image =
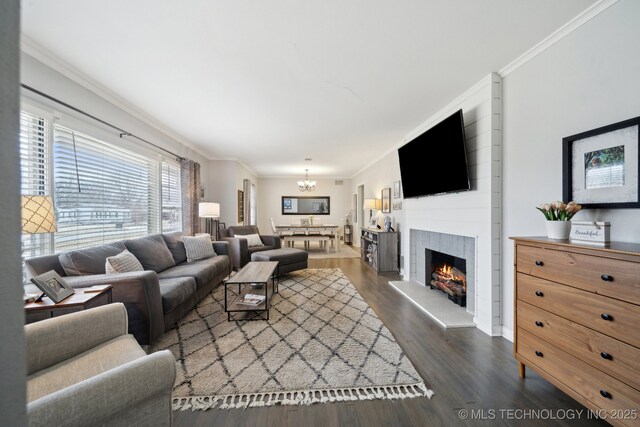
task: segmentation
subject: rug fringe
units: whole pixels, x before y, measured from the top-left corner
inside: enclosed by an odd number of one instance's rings
[[[316,403],[385,399],[401,399],[423,397],[431,398],[434,392],[426,387],[424,383],[420,382],[415,384],[401,385],[322,389],[316,390],[300,390],[281,392],[266,392],[230,395],[178,397],[173,399],[173,410],[206,410],[215,408],[224,409],[241,409],[270,406],[278,404],[283,405],[310,405]]]

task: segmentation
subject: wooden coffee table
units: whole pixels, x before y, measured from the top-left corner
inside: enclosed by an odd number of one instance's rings
[[[267,261],[265,262],[250,262],[243,267],[240,271],[224,283],[225,299],[225,310],[228,314],[228,321],[232,321],[231,313],[238,312],[266,312],[266,320],[269,320],[269,307],[273,294],[278,292],[278,288],[276,282],[276,272],[279,262],[277,261]],[[242,304],[237,302],[248,293],[255,294],[261,294],[265,296],[265,301],[255,306]],[[230,292],[229,286],[237,284],[238,288],[237,294]],[[241,320],[262,320],[257,318]],[[263,285],[261,286],[251,286],[254,285]],[[268,286],[270,281],[271,287]]]
[[[26,324],[31,323],[48,318],[54,317],[103,305],[108,304],[112,302],[112,285],[107,285],[104,289],[98,292],[84,292],[83,288],[76,288],[75,293],[62,301],[55,303],[45,295],[41,301],[25,304],[25,310]]]

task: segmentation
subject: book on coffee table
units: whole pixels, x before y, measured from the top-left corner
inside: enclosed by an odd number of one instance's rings
[[[260,304],[265,301],[266,297],[264,295],[250,294],[246,294],[245,296],[241,298],[237,301],[239,304],[256,306]]]

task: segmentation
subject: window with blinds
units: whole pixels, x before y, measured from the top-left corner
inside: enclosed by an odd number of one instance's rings
[[[49,195],[51,190],[49,171],[50,158],[49,131],[49,120],[25,111],[20,111],[20,130],[19,134],[20,150],[21,195]],[[22,234],[23,257],[28,258],[50,253],[52,245],[52,234],[47,234]]]
[[[161,221],[162,232],[173,232],[182,230],[181,205],[180,176],[180,168],[177,162],[171,163],[163,161],[161,173],[162,179],[162,206]]]
[[[156,160],[96,139],[90,136],[59,125],[54,125],[54,195],[57,217],[58,231],[55,236],[55,253],[143,236],[160,231],[160,163]]]
[[[58,229],[57,233],[22,235],[23,258],[27,258],[98,245],[125,239],[140,237],[155,233],[182,231],[180,175],[180,167],[177,161],[161,160],[161,156],[151,153],[137,152],[109,143],[59,124],[52,124],[51,120],[23,109],[20,113],[20,141],[21,193],[25,195],[53,195]]]

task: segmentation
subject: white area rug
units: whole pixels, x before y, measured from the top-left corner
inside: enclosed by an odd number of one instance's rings
[[[281,277],[280,291],[274,298],[269,321],[228,321],[224,308],[224,288],[220,286],[179,323],[178,327],[164,334],[150,350],[170,349],[177,360],[177,378],[174,390],[174,410],[197,410],[270,406],[276,404],[308,404],[341,401],[430,397],[434,393],[428,389],[389,331],[359,294],[340,269],[306,269]]]

